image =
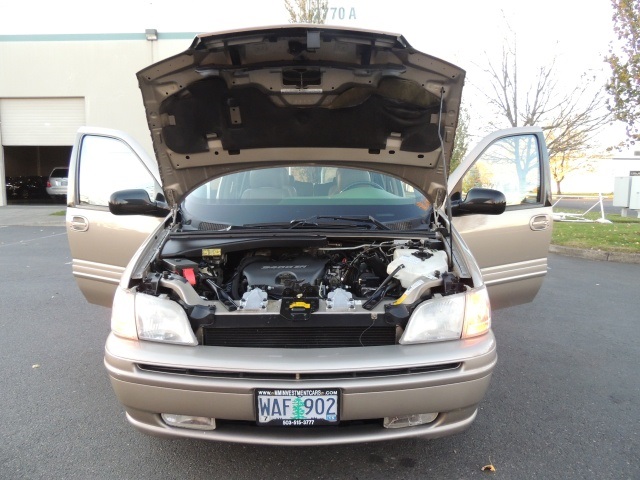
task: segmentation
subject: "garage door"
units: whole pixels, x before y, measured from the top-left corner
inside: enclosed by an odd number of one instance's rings
[[[77,129],[85,124],[85,111],[84,98],[22,98],[0,99],[0,129],[3,146],[42,146],[73,145]]]

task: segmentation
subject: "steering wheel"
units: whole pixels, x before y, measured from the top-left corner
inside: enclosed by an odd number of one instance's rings
[[[348,185],[339,192],[339,194],[351,189],[358,187],[365,186],[369,186],[378,189],[384,190],[383,187],[378,184],[374,182],[368,181],[358,181]]]

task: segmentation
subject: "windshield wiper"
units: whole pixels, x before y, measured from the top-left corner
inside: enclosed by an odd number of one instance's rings
[[[232,229],[237,228],[279,228],[294,229],[317,228],[329,228],[362,227],[373,228],[381,230],[390,230],[390,228],[378,220],[371,216],[349,216],[327,215],[314,215],[305,219],[294,219],[287,223],[283,222],[245,224],[240,227],[232,227]],[[333,220],[330,222],[319,222],[316,220]]]
[[[302,228],[325,227],[329,226],[333,228],[341,228],[347,226],[355,227],[360,225],[355,225],[349,222],[356,222],[370,226],[375,226],[375,228],[382,230],[389,230],[390,228],[373,217],[371,216],[348,216],[326,215],[315,215],[306,219],[292,220],[289,229]],[[328,220],[333,220],[334,222],[327,224],[322,224],[316,221],[321,219]]]
[[[338,221],[353,222],[358,222],[374,226],[378,229],[383,230],[390,230],[390,227],[384,224],[371,215],[365,216],[342,216],[322,215],[314,217],[317,219],[329,219]]]
[[[291,220],[288,229],[305,228],[313,228],[318,226],[318,223],[312,220],[319,218],[315,215],[305,219],[297,219]]]
[[[287,228],[290,224],[287,222],[276,222],[272,223],[258,223],[238,225],[233,225],[230,230],[236,230],[236,229],[240,230],[247,229],[258,229],[281,228]]]

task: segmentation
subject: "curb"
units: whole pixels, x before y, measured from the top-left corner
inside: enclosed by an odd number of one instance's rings
[[[621,263],[640,264],[640,254],[615,252],[608,252],[597,250],[590,250],[567,247],[554,245],[550,245],[549,252],[568,256],[597,261],[605,261]]]

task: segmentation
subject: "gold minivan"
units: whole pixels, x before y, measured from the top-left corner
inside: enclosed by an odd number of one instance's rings
[[[496,132],[484,139],[453,172],[449,172],[465,72],[456,66],[413,49],[401,35],[314,25],[284,26],[199,35],[189,49],[137,73],[155,153],[152,160],[130,136],[108,129],[82,128],[72,152],[69,180],[67,226],[76,281],[90,302],[112,307],[111,332],[105,346],[105,364],[114,390],[131,424],[147,434],[237,442],[300,445],[364,442],[416,436],[437,437],[462,431],[470,425],[488,388],[497,357],[490,310],[532,301],[545,277],[551,230],[548,156],[542,131],[534,126]]]

